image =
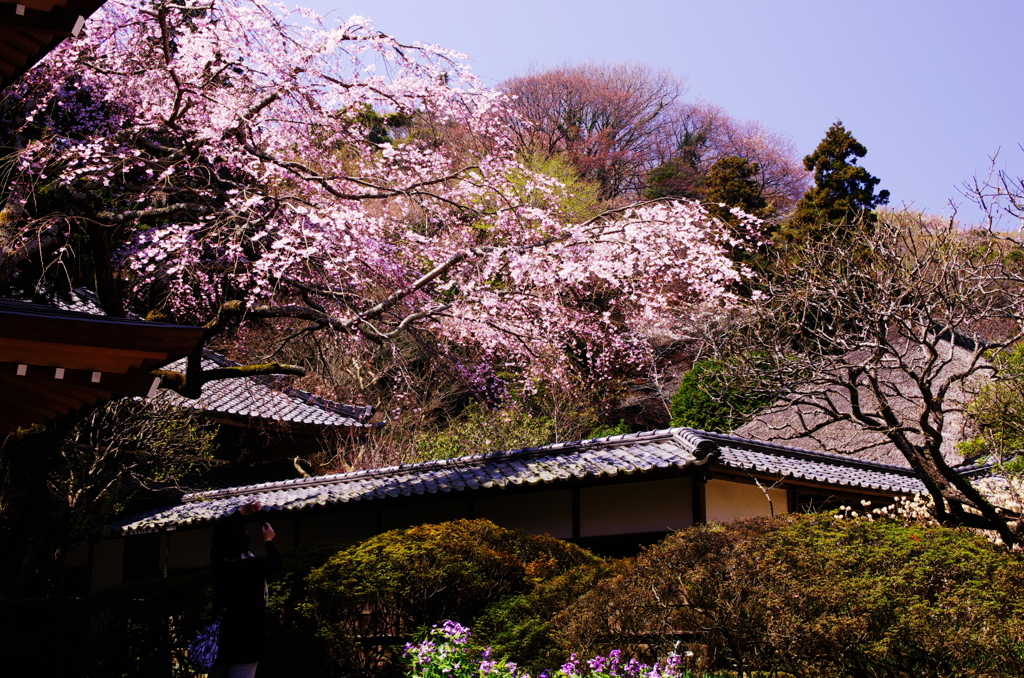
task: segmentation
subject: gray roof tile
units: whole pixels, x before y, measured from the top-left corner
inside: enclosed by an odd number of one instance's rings
[[[158,397],[182,407],[263,420],[309,424],[327,427],[364,427],[375,412],[373,407],[342,404],[286,385],[280,376],[258,375],[244,378],[214,381],[204,385],[201,399],[190,400],[168,391],[161,391]],[[106,316],[95,293],[79,287],[67,295],[52,298],[52,304],[58,308],[94,316]],[[234,366],[238,364],[211,350],[203,350],[203,369]],[[165,366],[169,370],[184,371],[186,362],[182,359]]]

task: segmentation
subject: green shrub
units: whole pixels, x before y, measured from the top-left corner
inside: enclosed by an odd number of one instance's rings
[[[466,408],[459,419],[449,424],[447,428],[435,431],[420,433],[414,442],[417,457],[422,460],[443,459],[473,454],[538,446],[554,442],[554,426],[551,417],[536,416],[524,409],[516,407],[494,410],[479,404],[473,404]]]
[[[671,402],[672,425],[688,427],[710,431],[728,432],[743,424],[757,412],[775,401],[776,395],[756,390],[744,380],[738,370],[733,369],[741,360],[735,359],[728,361],[705,359],[697,362],[684,376]],[[762,366],[769,369],[769,365]]]
[[[783,673],[811,677],[1024,676],[1024,588],[1024,566],[1019,556],[1002,550],[971,531],[905,525],[887,521],[843,520],[829,515],[793,516],[702,526],[678,532],[641,554],[626,573],[600,584],[555,619],[555,633],[564,643],[587,653],[615,647],[642,657],[666,653],[678,641],[689,647],[691,668]]]
[[[401,648],[419,630],[448,619],[468,624],[494,604],[509,597],[527,594],[543,582],[598,559],[583,549],[547,536],[536,536],[499,527],[486,520],[464,520],[436,525],[427,525],[380,534],[336,554],[325,565],[308,575],[308,601],[303,609],[316,623],[335,657],[347,673],[363,675],[396,675]]]
[[[620,420],[617,424],[613,425],[603,424],[598,424],[592,428],[586,437],[589,438],[600,438],[633,433],[631,426],[624,420]]]
[[[1024,344],[1019,344],[1011,350],[988,356],[999,370],[999,379],[983,385],[968,408],[968,414],[980,435],[971,440],[959,444],[959,451],[969,457],[982,457],[995,462],[1005,462],[1021,455],[1024,450]],[[1006,465],[1008,471],[1020,472],[1022,468],[1019,460]]]

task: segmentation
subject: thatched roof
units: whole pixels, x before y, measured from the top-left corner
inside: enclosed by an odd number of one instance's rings
[[[840,417],[851,414],[850,393],[829,382],[829,374],[823,374],[822,378],[802,385],[761,412],[753,420],[734,431],[739,436],[818,451],[849,455],[862,459],[909,467],[905,458],[882,432],[867,430],[861,424]],[[964,410],[974,393],[987,377],[983,370],[967,379],[966,386],[953,384],[943,402],[942,451],[948,462],[958,464],[964,460],[956,445],[974,436]],[[881,367],[878,377],[885,386],[885,396],[903,423],[915,425],[922,410],[922,399],[911,370]],[[933,374],[933,383],[944,380],[968,368],[973,358],[973,348],[940,340],[932,344],[943,356],[943,366]],[[870,412],[877,408],[877,400],[863,384],[858,389],[862,409]],[[914,368],[924,360],[915,356],[920,346],[910,346],[902,353],[905,364]],[[844,364],[859,364],[865,361],[866,351],[857,351],[843,357]],[[924,441],[920,434],[911,434],[911,440],[916,443]]]

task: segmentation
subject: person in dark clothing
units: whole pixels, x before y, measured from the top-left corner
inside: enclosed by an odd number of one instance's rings
[[[217,521],[214,526],[211,550],[211,562],[214,580],[214,611],[222,614],[219,647],[216,663],[210,674],[210,678],[253,678],[266,644],[267,630],[266,606],[267,602],[267,580],[273,577],[281,567],[281,556],[272,541],[276,534],[268,522],[262,522],[262,533],[267,554],[266,559],[254,556],[249,547],[249,537],[243,517],[261,512],[260,502],[251,502]]]

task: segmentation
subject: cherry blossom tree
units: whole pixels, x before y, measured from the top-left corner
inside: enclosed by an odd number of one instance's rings
[[[361,16],[331,26],[313,12],[242,0],[155,0],[140,4],[111,0],[95,15],[78,40],[66,43],[6,94],[2,120],[12,159],[0,230],[0,287],[29,290],[64,280],[89,283],[112,316],[129,313],[208,327],[208,340],[255,322],[279,336],[281,344],[309,334],[330,335],[339,353],[359,343],[387,344],[412,331],[430,332],[437,341],[471,347],[480,360],[465,371],[484,383],[501,370],[533,383],[572,378],[598,381],[632,365],[647,364],[651,336],[685,332],[690,319],[731,303],[730,287],[743,275],[727,257],[729,231],[695,202],[635,204],[574,224],[560,210],[560,183],[524,167],[516,158],[507,123],[510,108],[504,94],[483,88],[457,53],[432,45],[404,43],[377,31]],[[272,362],[203,373],[197,351],[184,374],[164,373],[164,385],[192,398],[210,380],[256,373],[300,373],[302,367]]]

